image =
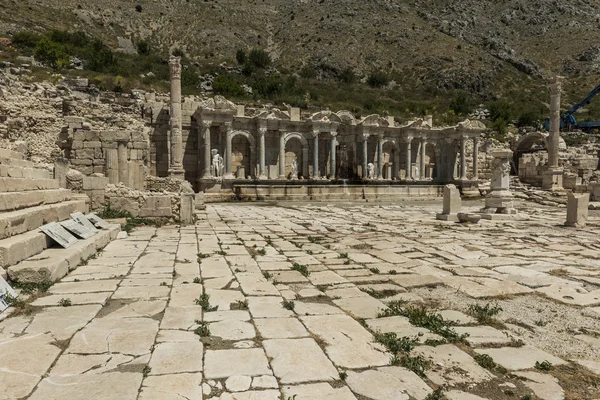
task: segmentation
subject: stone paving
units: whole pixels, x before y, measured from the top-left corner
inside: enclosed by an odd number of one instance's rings
[[[565,210],[537,208],[513,221],[458,224],[434,220],[441,203],[402,205],[340,204],[270,206],[238,204],[208,205],[205,219],[190,227],[138,228],[127,238],[110,243],[98,257],[79,267],[43,294],[30,297],[33,313],[6,315],[0,323],[0,399],[196,399],[229,400],[472,399],[537,398],[547,400],[600,398],[600,308],[600,224],[593,214],[586,230],[560,228]]]

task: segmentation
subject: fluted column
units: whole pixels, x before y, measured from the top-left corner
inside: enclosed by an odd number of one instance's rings
[[[211,163],[212,159],[211,148],[211,134],[210,129],[213,122],[208,120],[204,121],[204,119],[201,123],[201,127],[202,131],[201,133],[203,141],[203,154],[204,152],[203,161],[203,170],[204,168],[203,177],[205,179],[209,179],[213,177],[211,171]],[[200,156],[198,162],[200,170]]]
[[[279,157],[279,179],[285,179],[285,154],[286,156],[285,149],[285,132],[281,131],[280,132]]]
[[[129,179],[128,158],[128,154],[127,141],[118,141],[117,155],[118,159],[118,181],[126,186],[129,186]]]
[[[477,182],[478,178],[478,152],[479,138],[474,136],[473,141],[473,176],[472,180]]]
[[[412,145],[412,137],[407,137],[404,142],[405,143],[406,159],[406,180],[411,180],[412,178]]]
[[[368,153],[368,135],[363,135],[362,138],[362,161],[361,159],[362,165],[362,178],[366,179],[367,177],[368,179],[367,161]]]
[[[267,130],[266,128],[259,128],[259,179],[266,179],[267,177],[265,171],[266,167],[265,158],[266,151],[265,146],[265,137]]]
[[[183,179],[185,172],[183,168],[182,128],[181,88],[181,69],[180,58],[172,56],[169,61],[171,90],[170,91],[170,117],[171,139],[171,147],[169,175],[176,178]]]
[[[333,132],[331,132],[330,145],[330,179],[334,180],[335,178],[336,180],[336,139],[337,133]]]
[[[377,179],[381,180],[383,177],[383,135],[379,135],[378,138],[378,156],[377,161],[378,165],[377,174]]]
[[[466,153],[466,137],[462,135],[461,139],[460,146],[460,166],[461,164],[460,179],[462,180],[466,180],[467,178],[467,174]]]
[[[314,130],[316,131],[313,131],[313,174],[312,178],[315,179],[319,179],[319,131]]]
[[[423,138],[421,138],[421,142],[420,161],[420,168],[419,166],[420,172],[420,180],[425,180],[426,178],[426,153],[427,141]]]

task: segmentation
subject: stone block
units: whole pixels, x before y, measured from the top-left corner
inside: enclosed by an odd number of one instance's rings
[[[579,227],[585,227],[588,217],[589,197],[590,197],[589,193],[579,194],[574,194],[572,191],[567,193],[568,198],[567,207],[567,219],[564,226]]]
[[[443,208],[442,214],[436,214],[436,219],[440,220],[451,221],[458,221],[457,213],[461,212],[461,199],[459,190],[457,189],[455,185],[449,184],[444,187]]]
[[[99,141],[87,141],[83,142],[83,147],[86,148],[100,148],[102,147],[102,143]]]
[[[164,217],[169,218],[173,217],[171,206],[167,208],[143,208],[139,210],[138,216],[143,217]]]
[[[179,218],[182,224],[187,225],[194,223],[195,207],[195,197],[194,193],[185,193],[181,195],[180,214]]]
[[[151,196],[146,199],[146,204],[144,208],[170,208],[171,206],[171,198],[168,196]]]
[[[85,176],[83,179],[83,190],[104,190],[109,181],[107,177],[101,177]]]

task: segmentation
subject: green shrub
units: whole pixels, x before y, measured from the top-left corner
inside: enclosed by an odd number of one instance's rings
[[[236,53],[236,59],[239,65],[241,65],[245,64],[247,59],[247,55],[245,51],[242,49],[238,49]]]
[[[515,113],[512,104],[505,100],[498,100],[489,104],[489,109],[491,118],[494,122],[500,119],[507,123],[513,120]]]
[[[143,55],[149,55],[151,51],[150,44],[147,40],[140,40],[136,45],[138,54]]]
[[[472,109],[472,105],[467,93],[461,91],[453,98],[451,102],[449,107],[455,115],[464,115],[470,113]]]
[[[12,42],[16,47],[26,49],[34,49],[42,38],[42,36],[35,33],[26,31],[22,31],[14,34],[11,39]]]
[[[64,46],[58,43],[52,41],[46,37],[44,37],[37,43],[34,54],[36,59],[54,69],[61,69],[67,67],[70,63],[70,58]]]
[[[348,67],[340,71],[337,76],[339,80],[345,83],[354,83],[356,80],[356,75],[353,70],[352,68]]]
[[[390,77],[386,74],[380,71],[375,71],[370,74],[367,80],[367,84],[372,87],[376,88],[380,88],[386,86],[390,81]]]
[[[248,58],[248,62],[252,65],[257,68],[262,69],[266,68],[270,66],[272,62],[270,55],[264,50],[260,49],[253,49],[249,54]]]
[[[215,94],[219,94],[225,96],[243,96],[245,93],[244,89],[241,86],[234,78],[229,75],[220,75],[215,78],[213,85],[213,90]]]

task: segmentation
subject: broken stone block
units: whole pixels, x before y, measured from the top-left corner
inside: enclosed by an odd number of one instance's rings
[[[567,193],[568,198],[567,207],[567,219],[565,223],[565,226],[575,227],[580,228],[585,226],[588,218],[589,193],[581,194],[574,194],[572,191]]]
[[[458,221],[457,215],[461,209],[461,199],[459,190],[457,189],[455,185],[449,184],[444,187],[443,209],[442,213],[436,215],[436,219],[440,220],[451,221]]]

